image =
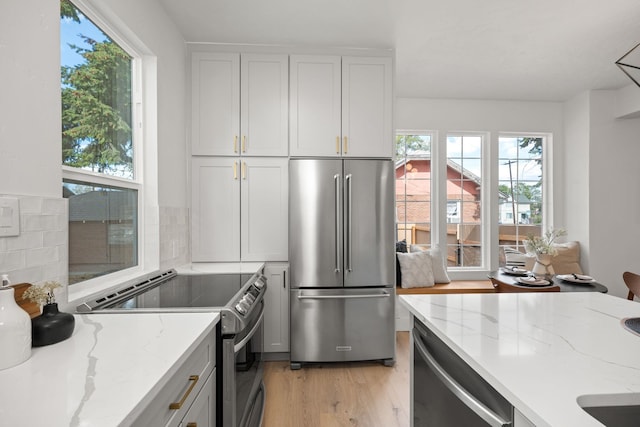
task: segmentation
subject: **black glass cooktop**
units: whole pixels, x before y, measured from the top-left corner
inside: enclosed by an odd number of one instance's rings
[[[103,307],[109,309],[131,309],[146,308],[150,309],[165,308],[193,308],[222,307],[228,304],[245,283],[251,278],[252,274],[207,274],[203,275],[179,275],[162,282],[158,285],[128,299],[109,306]]]

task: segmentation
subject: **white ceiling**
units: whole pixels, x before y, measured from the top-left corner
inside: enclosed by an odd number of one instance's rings
[[[176,23],[187,41],[224,43],[311,46],[385,48],[394,49],[396,54],[396,95],[402,97],[564,101],[585,90],[618,88],[633,83],[613,63],[640,41],[640,0],[299,0],[159,0]]]

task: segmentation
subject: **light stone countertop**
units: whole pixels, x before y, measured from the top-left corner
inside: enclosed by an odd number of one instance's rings
[[[31,358],[18,366],[0,371],[0,426],[70,426],[111,427],[130,424],[164,385],[201,339],[212,332],[219,319],[219,313],[143,313],[75,315],[76,322],[72,337],[60,343],[32,349]]]
[[[622,328],[621,321],[627,317],[640,317],[640,303],[596,292],[567,293],[529,293],[430,295],[401,295],[400,300],[416,318],[422,321],[532,422],[538,427],[601,426],[599,422],[582,410],[577,402],[578,398],[602,403],[619,401],[621,396],[610,396],[622,393],[629,403],[640,404],[640,337]]]
[[[264,263],[260,262],[220,262],[216,263],[210,262],[195,262],[183,265],[176,268],[177,273],[181,275],[196,274],[233,274],[237,273],[244,274],[253,274],[264,267]]]

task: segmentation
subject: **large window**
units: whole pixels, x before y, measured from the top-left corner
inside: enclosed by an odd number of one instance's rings
[[[396,212],[398,240],[406,240],[407,244],[427,247],[435,243],[446,250],[448,267],[475,270],[486,268],[498,262],[489,258],[496,246],[522,251],[522,241],[530,234],[539,235],[543,225],[543,149],[546,141],[543,136],[502,134],[492,140],[486,133],[449,133],[439,143],[435,138],[436,132],[398,132],[396,136]],[[498,168],[491,181],[485,176],[489,164]],[[491,231],[498,229],[498,240]],[[488,204],[493,200],[498,202],[494,207]],[[431,218],[440,218],[435,223]]]
[[[61,0],[60,7],[62,116],[61,120],[62,138],[63,196],[69,199],[69,285],[133,267],[138,264],[139,206],[141,183],[137,178],[133,104],[133,70],[136,59],[110,37],[69,0]]]
[[[524,252],[522,241],[530,234],[540,236],[543,220],[543,154],[544,138],[527,136],[500,136],[498,144],[499,179],[498,186],[498,196],[499,238],[501,247],[515,249]]]
[[[405,240],[408,245],[420,245],[428,248],[431,243],[431,154],[432,134],[426,134],[416,135],[412,134],[398,134],[396,138],[396,203],[397,237],[399,241]]]
[[[447,135],[447,164],[446,168],[447,184],[446,196],[447,200],[447,256],[449,260],[453,260],[453,265],[461,267],[482,267],[482,235],[482,151],[483,137],[478,135]]]

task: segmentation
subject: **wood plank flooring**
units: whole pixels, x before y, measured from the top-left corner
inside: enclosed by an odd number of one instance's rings
[[[267,392],[263,427],[409,427],[409,419],[410,372],[409,365],[409,332],[398,332],[396,339],[396,364],[392,367],[386,367],[376,362],[340,363],[303,365],[303,369],[291,371],[288,362],[280,361],[265,362],[264,380]]]

